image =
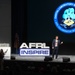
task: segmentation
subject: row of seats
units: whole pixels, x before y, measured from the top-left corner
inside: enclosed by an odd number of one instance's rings
[[[35,72],[42,73],[48,73],[48,74],[52,72],[57,72],[55,73],[62,72],[75,72],[75,63],[58,63],[60,62],[55,63],[51,62],[44,62],[46,61],[42,62],[38,62],[28,61],[23,61],[9,60],[4,60],[3,66],[3,70],[0,70],[6,72],[6,73],[10,72],[9,73],[11,72],[12,74],[16,73],[20,73],[18,72],[23,73],[37,73]]]

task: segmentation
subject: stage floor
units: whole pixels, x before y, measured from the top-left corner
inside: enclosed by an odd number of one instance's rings
[[[31,57],[27,56],[29,57],[25,56],[19,56],[19,54],[12,54],[11,56],[15,57],[15,60],[26,61],[44,61],[45,57],[35,57],[33,56]],[[49,62],[63,62],[63,58],[67,58],[66,57],[70,58],[70,62],[68,63],[75,63],[75,55],[59,55],[57,59],[53,59],[53,60]]]

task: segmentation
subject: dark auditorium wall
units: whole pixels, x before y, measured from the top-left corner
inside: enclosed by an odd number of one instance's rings
[[[9,43],[11,46],[11,0],[0,0],[0,43]]]

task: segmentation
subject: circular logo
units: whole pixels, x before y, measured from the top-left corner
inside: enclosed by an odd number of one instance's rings
[[[70,2],[66,2],[68,3],[65,3],[59,6],[56,10],[54,16],[54,22],[57,28],[61,31],[65,33],[74,33],[75,31],[75,3]]]

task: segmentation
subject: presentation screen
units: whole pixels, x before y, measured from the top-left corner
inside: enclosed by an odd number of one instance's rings
[[[60,51],[60,53],[65,54],[69,54],[67,53],[74,54],[75,49],[74,44],[75,46],[75,4],[74,0],[71,1],[71,2],[68,0],[69,1],[61,0],[62,1],[56,0],[42,0],[44,1],[40,0],[28,0],[27,9],[27,41],[30,42],[45,42],[51,44],[48,46],[52,46],[52,42],[55,37],[55,36],[59,36],[59,39],[64,42]],[[64,51],[63,49],[64,47]]]
[[[54,1],[48,0],[47,1],[43,0],[43,2],[38,0],[34,1],[36,0],[30,1],[32,0],[28,0],[28,14],[27,18],[28,18],[27,26],[28,30],[27,28],[28,35],[27,33],[28,37],[27,36],[29,42],[30,41],[43,41],[47,42],[52,41],[53,38],[57,35],[58,35],[60,39],[66,42],[75,42],[75,38],[74,40],[75,36],[75,5],[74,1],[72,2],[70,2],[66,1],[68,2],[61,0],[63,1],[57,1],[59,0]]]

